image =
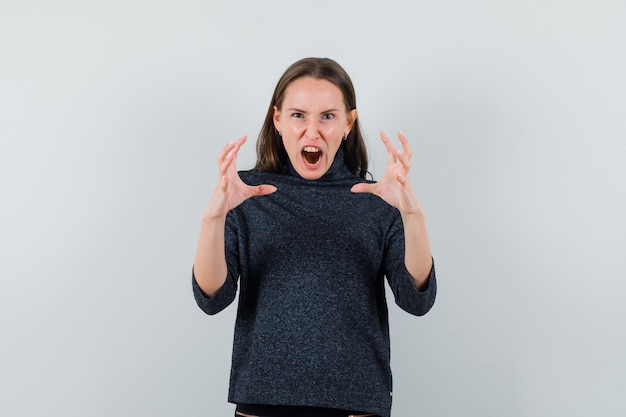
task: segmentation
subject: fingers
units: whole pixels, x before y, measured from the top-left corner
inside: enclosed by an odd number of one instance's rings
[[[235,145],[233,146],[233,150],[228,154],[227,153],[227,157],[235,158],[237,153],[242,146],[246,141],[248,136],[244,134],[244,135],[231,144]]]
[[[409,143],[406,137],[403,132],[398,132],[398,137],[403,147],[403,153],[409,160],[412,156],[412,151],[409,145]]]
[[[398,132],[398,137],[402,145],[403,152],[401,152],[393,146],[388,136],[381,130],[380,136],[388,152],[389,158],[389,163],[395,163],[399,159],[403,161],[408,161],[412,156],[412,152],[407,139],[403,132]]]
[[[410,147],[407,139],[405,135],[401,132],[398,133],[398,137],[402,145],[403,150],[402,152],[394,147],[387,135],[381,131],[380,134],[382,140],[388,152],[389,157],[387,161],[391,164],[395,163],[399,160],[406,169],[410,168],[409,167],[409,162],[412,156],[412,151]]]
[[[388,154],[388,163],[393,165],[396,161],[396,155],[397,151],[396,150],[391,143],[391,142],[387,135],[382,131],[381,130],[380,135],[380,136],[387,150]]]
[[[247,138],[247,135],[243,135],[243,136],[236,140],[226,145],[222,150],[222,151],[218,157],[218,161],[220,164],[224,162],[235,158],[239,150]]]
[[[247,135],[244,135],[235,141],[228,144],[223,148],[218,158],[218,162],[220,171],[220,175],[225,175],[229,169],[236,159],[237,154],[239,150],[247,138]]]
[[[226,191],[230,181],[228,173],[232,169],[236,169],[235,166],[236,157],[239,150],[247,138],[246,134],[225,146],[217,157],[220,176],[220,180],[219,184],[222,191]]]

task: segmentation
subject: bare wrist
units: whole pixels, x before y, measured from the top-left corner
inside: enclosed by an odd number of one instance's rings
[[[202,222],[204,223],[225,222],[226,217],[227,213],[224,213],[220,211],[213,210],[209,207],[207,207],[203,213],[202,216]]]

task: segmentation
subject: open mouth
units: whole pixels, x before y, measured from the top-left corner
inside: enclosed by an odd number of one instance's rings
[[[312,146],[307,146],[303,148],[302,154],[305,162],[309,165],[315,165],[320,161],[322,156],[322,152],[319,148]]]

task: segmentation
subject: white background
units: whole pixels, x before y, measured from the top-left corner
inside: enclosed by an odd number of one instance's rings
[[[226,401],[235,304],[215,317],[204,316],[192,299],[190,275],[201,214],[216,181],[216,155],[223,145],[245,133],[251,136],[239,159],[239,168],[249,168],[254,160],[254,143],[276,81],[289,64],[308,55],[335,58],[353,77],[375,177],[380,178],[387,160],[377,132],[405,132],[415,150],[411,178],[425,209],[439,280],[439,296],[433,311],[421,318],[410,317],[391,302],[394,416],[621,416],[626,414],[626,302],[626,4],[623,0],[539,1],[281,1],[1,1],[0,12],[0,416],[231,416],[234,408]]]

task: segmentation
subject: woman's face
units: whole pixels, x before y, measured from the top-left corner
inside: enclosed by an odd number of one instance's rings
[[[319,179],[328,171],[334,160],[343,139],[351,129],[357,116],[356,109],[346,113],[343,95],[340,89],[332,83],[326,80],[309,77],[303,77],[295,80],[286,89],[284,98],[281,108],[274,107],[274,126],[281,133],[283,143],[291,163],[296,171],[302,178],[312,180]]]

